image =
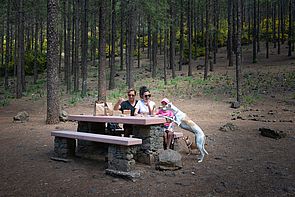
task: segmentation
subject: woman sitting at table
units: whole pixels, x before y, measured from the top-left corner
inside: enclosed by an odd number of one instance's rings
[[[134,116],[135,108],[135,106],[138,102],[139,101],[135,99],[136,95],[136,90],[131,88],[132,89],[129,89],[127,93],[128,93],[128,100],[123,101],[125,100],[122,98],[120,98],[116,104],[115,103],[114,110],[118,110],[122,111],[123,114],[126,114],[127,111],[128,115]],[[129,124],[125,124],[123,125],[124,131],[124,136],[126,136],[126,137],[132,134],[133,126],[134,125]]]
[[[130,111],[130,115],[133,116],[134,116],[135,109],[135,105],[136,105],[138,101],[135,99],[136,95],[136,90],[132,88],[130,89],[129,89],[127,93],[128,95],[128,100],[123,101],[125,100],[122,98],[120,98],[116,104],[115,103],[114,110],[118,110],[122,111],[123,114],[125,114],[124,111]]]
[[[151,94],[149,90],[146,86],[142,86],[140,89],[140,94],[141,100],[139,100],[135,106],[135,110],[134,115],[139,115],[137,114],[146,115],[154,115],[154,112],[156,107],[155,102],[154,102],[150,100]]]

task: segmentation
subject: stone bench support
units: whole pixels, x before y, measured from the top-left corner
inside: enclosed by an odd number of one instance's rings
[[[108,167],[106,171],[110,174],[115,174],[122,175],[133,178],[139,175],[138,173],[134,173],[135,165],[134,155],[135,155],[138,148],[136,145],[142,144],[142,140],[137,138],[122,137],[106,135],[87,133],[71,131],[52,131],[50,135],[55,136],[54,143],[54,151],[57,157],[66,158],[70,156],[74,156],[76,151],[76,139],[95,142],[95,143],[99,142],[103,143],[108,144]]]

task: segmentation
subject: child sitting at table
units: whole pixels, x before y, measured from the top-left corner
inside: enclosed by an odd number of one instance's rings
[[[161,116],[166,118],[166,123],[164,123],[164,130],[163,134],[164,142],[164,149],[171,149],[172,145],[172,143],[174,135],[173,130],[173,119],[174,115],[172,111],[168,110],[164,110],[163,108],[169,103],[169,100],[167,98],[163,98],[161,102],[161,107],[159,107],[159,109],[156,113],[156,115]]]

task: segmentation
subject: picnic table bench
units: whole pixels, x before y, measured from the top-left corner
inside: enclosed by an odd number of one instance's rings
[[[108,144],[108,152],[107,156],[108,160],[108,166],[107,171],[114,173],[115,172],[121,172],[126,173],[130,172],[134,169],[135,161],[133,155],[134,152],[136,152],[136,145],[142,144],[142,140],[137,138],[123,137],[107,135],[98,134],[81,132],[73,131],[52,131],[50,135],[55,137],[54,142],[54,151],[57,157],[66,158],[69,156],[74,156],[76,151],[76,139],[87,141],[90,141]]]

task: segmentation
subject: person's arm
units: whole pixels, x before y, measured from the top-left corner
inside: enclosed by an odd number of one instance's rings
[[[155,103],[151,102],[150,101],[148,105],[149,111],[149,115],[154,115],[156,106],[155,107]],[[151,105],[152,103],[152,107]]]
[[[149,111],[149,115],[152,115],[153,111],[151,106],[150,105],[150,101],[148,100],[146,104],[146,106],[147,106]]]
[[[121,106],[121,103],[125,100],[122,98],[120,98],[114,106],[114,108],[112,109],[116,110],[120,110]]]
[[[134,116],[138,115],[139,109],[139,102],[141,101],[138,101],[134,108],[135,108],[134,115]]]

